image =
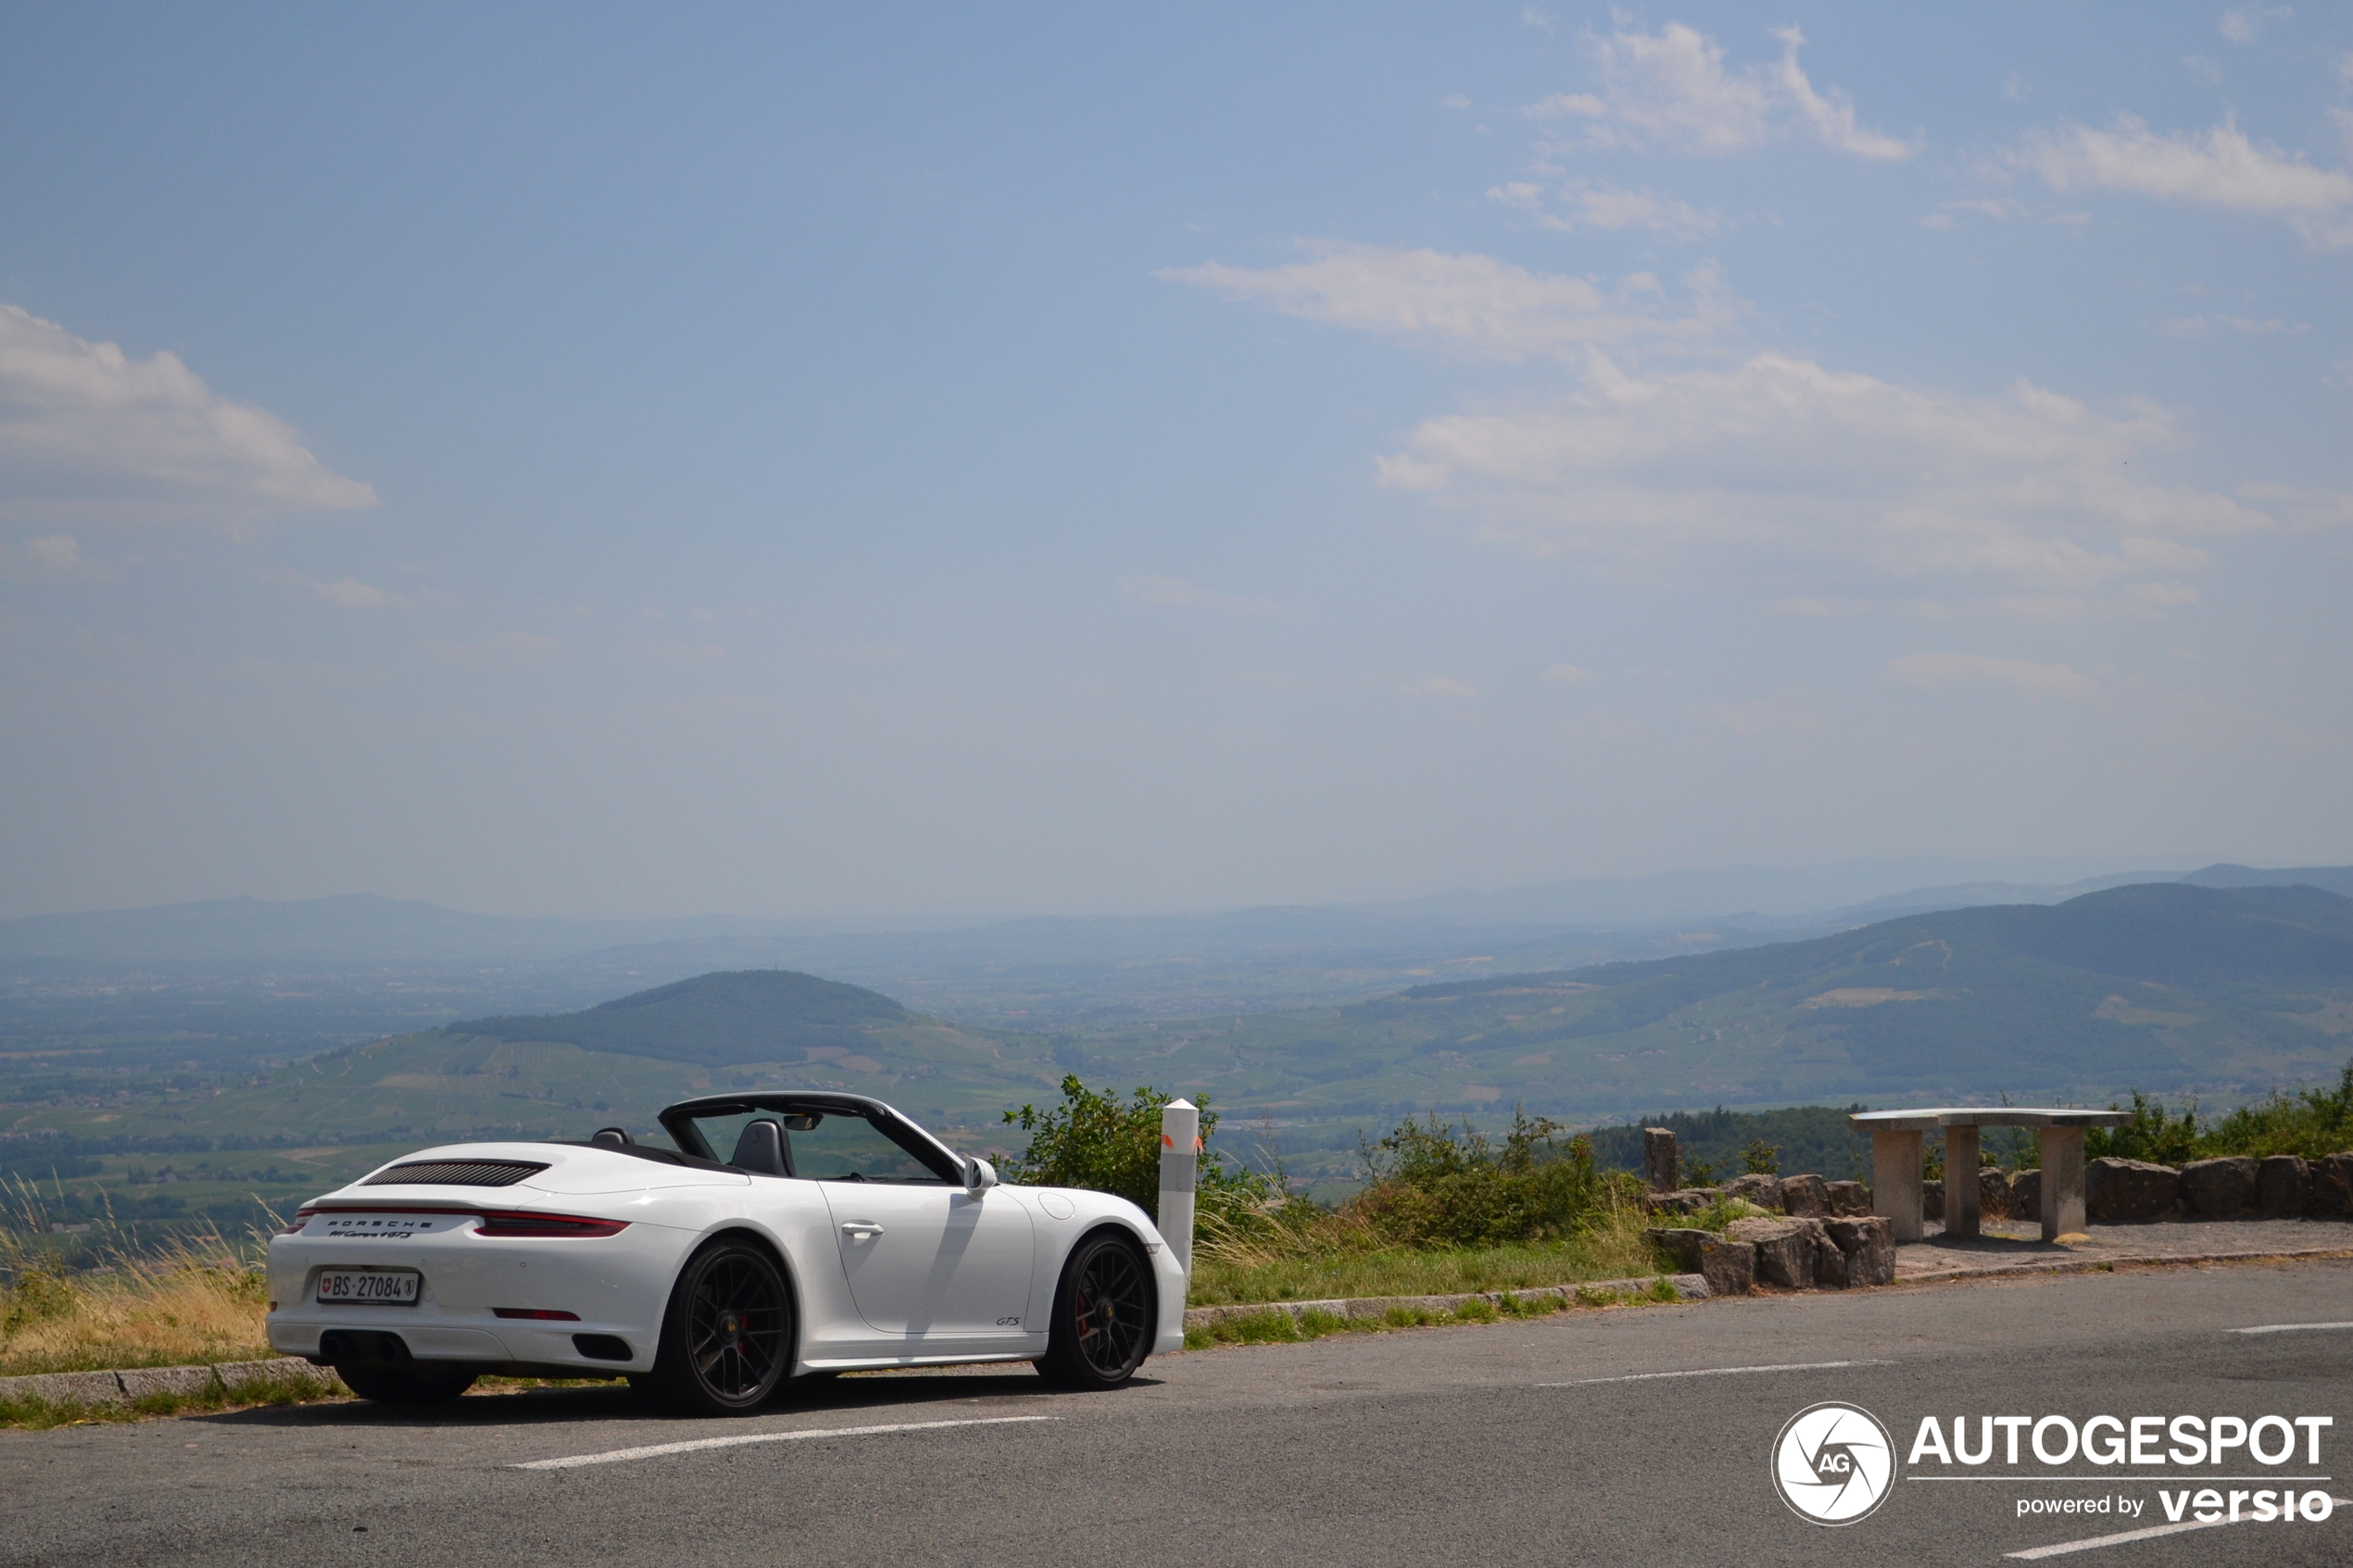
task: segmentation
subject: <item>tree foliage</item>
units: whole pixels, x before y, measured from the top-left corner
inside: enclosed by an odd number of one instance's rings
[[[1156,1216],[1161,1166],[1161,1116],[1173,1094],[1141,1085],[1124,1102],[1114,1093],[1090,1089],[1074,1073],[1061,1081],[1062,1103],[1040,1110],[1031,1103],[1003,1113],[1003,1121],[1029,1135],[1026,1150],[1005,1160],[1007,1180],[1025,1185],[1069,1186],[1109,1193],[1127,1199]],[[1200,1104],[1201,1149],[1196,1165],[1196,1214],[1226,1218],[1265,1203],[1274,1191],[1273,1180],[1213,1153],[1208,1146],[1219,1118],[1202,1096]]]

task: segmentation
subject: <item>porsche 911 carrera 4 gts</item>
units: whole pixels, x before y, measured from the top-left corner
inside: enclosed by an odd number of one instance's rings
[[[791,1378],[867,1368],[1026,1360],[1066,1386],[1104,1389],[1126,1381],[1149,1354],[1180,1348],[1186,1277],[1151,1222],[1131,1202],[1095,1191],[1000,1185],[988,1160],[958,1155],[887,1103],[849,1094],[780,1092],[703,1097],[669,1107],[659,1117],[672,1148],[636,1144],[623,1129],[606,1128],[585,1142],[476,1143],[425,1148],[308,1203],[270,1245],[268,1335],[273,1348],[332,1367],[362,1398],[411,1404],[454,1399],[483,1374],[572,1378],[621,1376],[679,1410],[715,1414],[752,1411]]]

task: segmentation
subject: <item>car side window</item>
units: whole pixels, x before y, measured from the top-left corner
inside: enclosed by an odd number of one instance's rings
[[[894,1183],[944,1185],[941,1177],[861,1116],[843,1114],[810,1115],[790,1117],[786,1123],[792,1145],[794,1172],[799,1178],[833,1181],[879,1181]]]

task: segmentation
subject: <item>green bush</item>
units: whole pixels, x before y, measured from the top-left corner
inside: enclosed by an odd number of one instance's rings
[[[1741,1152],[1743,1173],[1753,1174],[1779,1174],[1779,1148],[1761,1137],[1748,1144]]]
[[[2311,1159],[2353,1148],[2353,1061],[2347,1061],[2335,1086],[2273,1093],[2265,1099],[2237,1108],[2218,1119],[2201,1119],[2194,1105],[2170,1116],[2163,1103],[2135,1091],[2127,1126],[2091,1130],[2086,1136],[2086,1158],[2108,1156],[2148,1160],[2175,1166],[2208,1157],[2294,1154]],[[2111,1101],[2110,1110],[2126,1109]]]
[[[1019,1184],[1075,1187],[1109,1193],[1130,1200],[1150,1215],[1156,1215],[1160,1177],[1162,1110],[1174,1095],[1142,1085],[1124,1103],[1115,1094],[1089,1090],[1075,1073],[1062,1081],[1063,1102],[1041,1110],[1029,1103],[1002,1116],[1029,1135],[1026,1151],[1004,1161],[1006,1180]],[[1213,1155],[1206,1147],[1219,1119],[1203,1095],[1200,1103],[1202,1150],[1197,1160],[1196,1218],[1232,1223],[1265,1205],[1274,1193],[1274,1180]]]
[[[2334,1088],[2315,1087],[2290,1095],[2275,1091],[2268,1099],[2230,1111],[2200,1139],[2200,1154],[2254,1155],[2296,1154],[2309,1159],[2353,1148],[2353,1061],[2348,1061]]]
[[[2137,1091],[2133,1095],[2132,1122],[2123,1127],[2089,1129],[2085,1137],[2086,1159],[2111,1157],[2150,1161],[2177,1167],[2199,1157],[2197,1117],[2194,1107],[2183,1110],[2178,1119],[2170,1119],[2163,1104]],[[2123,1109],[2111,1102],[2110,1110]]]
[[[1604,1174],[1596,1169],[1590,1139],[1579,1135],[1563,1148],[1557,1139],[1562,1124],[1515,1109],[1513,1126],[1500,1149],[1469,1125],[1443,1126],[1433,1112],[1425,1122],[1405,1121],[1377,1145],[1363,1149],[1371,1180],[1351,1205],[1386,1241],[1395,1245],[1478,1247],[1565,1238],[1582,1229],[1607,1205],[1614,1188],[1632,1185],[1633,1178]]]

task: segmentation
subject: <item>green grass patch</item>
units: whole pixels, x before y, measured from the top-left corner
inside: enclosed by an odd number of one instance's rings
[[[113,1424],[245,1408],[290,1405],[342,1397],[345,1392],[335,1381],[325,1378],[258,1379],[224,1386],[217,1383],[205,1390],[188,1394],[157,1393],[126,1403],[115,1401],[86,1402],[0,1397],[0,1429],[44,1430],[82,1424]]]
[[[1202,1349],[1221,1346],[1304,1342],[1338,1334],[1375,1333],[1415,1328],[1492,1323],[1508,1320],[1542,1317],[1579,1308],[1600,1308],[1680,1301],[1681,1298],[1668,1279],[1662,1277],[1640,1291],[1579,1288],[1571,1298],[1551,1295],[1523,1297],[1506,1292],[1496,1302],[1477,1297],[1450,1309],[1406,1305],[1392,1306],[1378,1316],[1350,1317],[1314,1308],[1293,1313],[1276,1308],[1233,1314],[1210,1324],[1186,1328],[1185,1348]]]

